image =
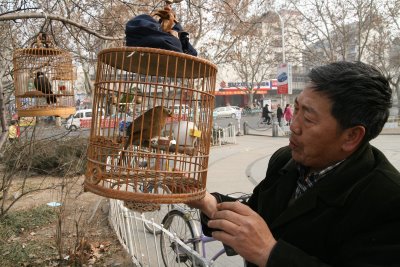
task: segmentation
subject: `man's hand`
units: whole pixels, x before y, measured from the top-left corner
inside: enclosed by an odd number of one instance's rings
[[[224,202],[217,205],[217,210],[213,215],[208,224],[209,227],[221,230],[213,232],[213,237],[218,240],[231,247],[240,255],[248,261],[260,266],[266,266],[270,253],[276,242],[265,221],[254,211],[249,207],[237,201],[235,202]]]
[[[202,211],[207,217],[212,218],[213,214],[217,211],[217,201],[213,195],[212,195],[208,192],[207,191],[203,199],[192,201],[184,203],[187,204],[189,207],[198,209]]]

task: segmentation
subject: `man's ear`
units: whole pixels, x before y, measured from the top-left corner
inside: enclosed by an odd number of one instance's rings
[[[351,152],[357,149],[358,147],[361,143],[365,135],[365,131],[366,131],[364,126],[358,125],[360,126],[355,126],[345,130],[344,137],[344,141],[342,145],[342,149],[347,152]]]

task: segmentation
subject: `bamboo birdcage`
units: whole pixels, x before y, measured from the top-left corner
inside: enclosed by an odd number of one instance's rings
[[[13,55],[15,95],[17,112],[19,117],[52,116],[68,117],[70,115],[75,113],[75,106],[73,82],[74,80],[74,71],[71,54],[67,51],[52,46],[51,43],[39,43],[33,43],[32,47],[15,50]],[[49,86],[37,86],[35,79],[39,73],[43,74],[44,79],[49,82]]]
[[[211,62],[189,55],[160,49],[137,47],[108,48],[99,53],[93,105],[93,116],[91,128],[86,177],[84,185],[86,190],[108,197],[139,203],[171,203],[184,202],[201,198],[205,194],[213,110],[217,68]]]

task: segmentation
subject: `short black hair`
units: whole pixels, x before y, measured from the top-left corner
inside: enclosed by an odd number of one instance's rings
[[[388,79],[376,68],[370,65],[360,62],[351,62],[341,61],[331,63],[313,68],[308,74],[313,90],[321,93],[327,96],[332,104],[331,114],[338,122],[342,129],[347,129],[358,125],[365,126],[366,132],[363,142],[367,142],[378,136],[387,120],[389,115],[389,110],[392,105],[392,91],[390,87]]]

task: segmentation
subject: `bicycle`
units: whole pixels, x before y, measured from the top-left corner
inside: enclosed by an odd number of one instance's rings
[[[198,210],[197,210],[182,206],[176,206],[166,214],[162,221],[162,226],[167,230],[175,235],[181,241],[192,249],[200,254],[200,244],[201,246],[202,258],[207,258],[206,251],[206,244],[208,243],[218,241],[211,237],[205,236],[199,228],[200,216]],[[161,232],[160,239],[161,256],[165,266],[197,266],[202,263],[194,262],[195,257],[191,257],[187,250],[182,248],[176,241],[172,240],[163,232]],[[223,247],[215,253],[208,261],[213,262],[216,260],[222,255],[226,253],[225,247]],[[247,200],[250,196],[250,194],[237,193],[233,193],[229,195],[241,194],[237,199],[240,200]],[[228,256],[233,255],[231,251]]]

